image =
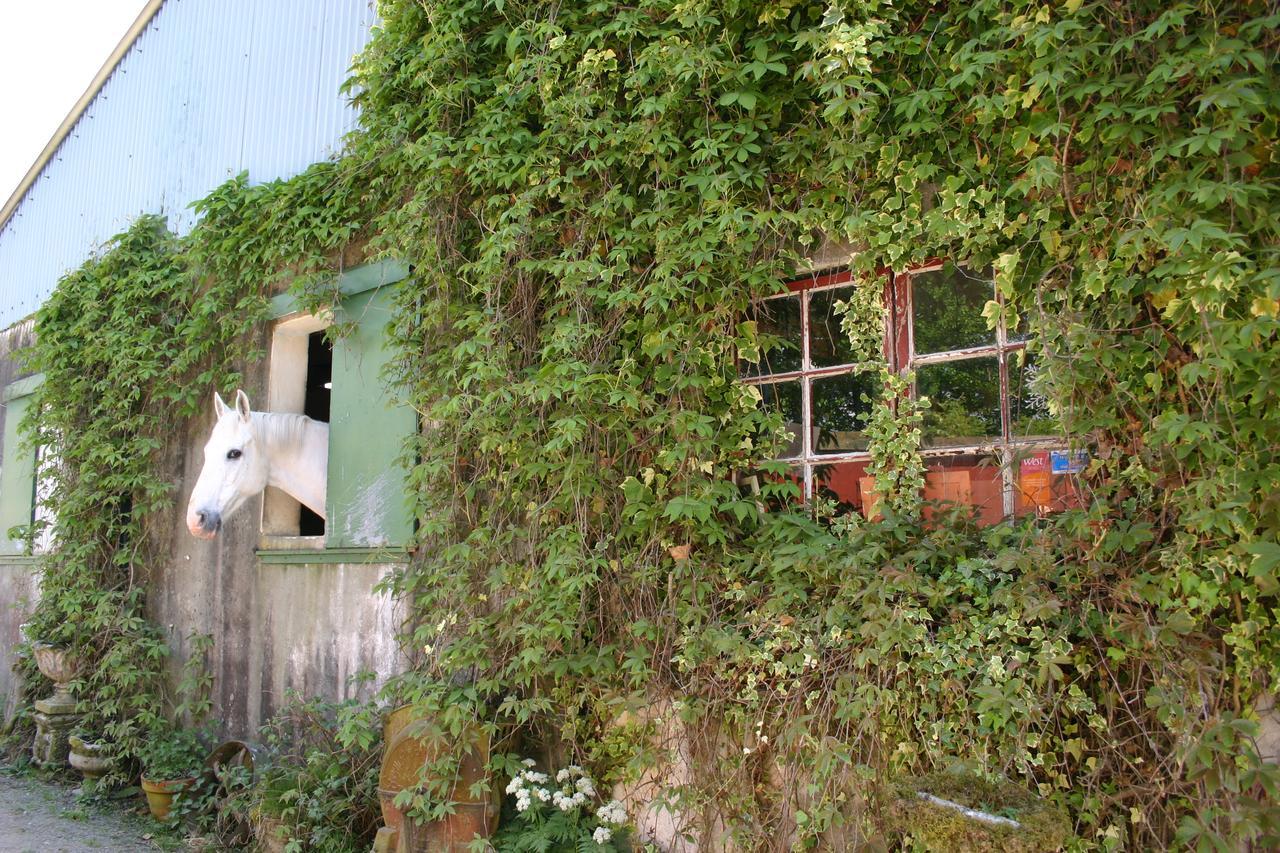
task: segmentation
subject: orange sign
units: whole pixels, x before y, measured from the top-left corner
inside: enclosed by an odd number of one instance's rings
[[[1040,452],[1021,460],[1019,483],[1019,504],[1021,509],[1032,509],[1047,510],[1051,508],[1052,501],[1050,456],[1047,452]]]

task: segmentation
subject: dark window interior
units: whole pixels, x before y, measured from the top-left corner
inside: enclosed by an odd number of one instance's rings
[[[327,340],[324,330],[309,334],[306,388],[304,414],[317,421],[329,422],[331,394],[333,351],[332,341]],[[319,536],[325,534],[325,520],[304,505],[301,509],[299,534],[303,536]]]

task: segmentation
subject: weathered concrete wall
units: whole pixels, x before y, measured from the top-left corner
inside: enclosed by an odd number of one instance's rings
[[[339,562],[321,552],[298,551],[289,563],[263,562],[257,555],[262,498],[249,501],[227,520],[213,541],[197,540],[185,528],[185,506],[203,464],[202,448],[213,423],[212,387],[207,408],[194,422],[176,430],[166,453],[175,471],[175,506],[158,537],[166,539],[171,557],[150,580],[151,615],[166,630],[173,652],[170,664],[175,680],[187,655],[187,638],[194,632],[213,636],[211,668],[214,677],[213,714],[226,735],[253,738],[261,724],[286,702],[288,691],[324,699],[367,698],[403,665],[394,639],[399,621],[396,605],[387,597],[373,594],[373,588],[394,566],[385,563]],[[245,389],[256,408],[266,399],[266,363],[245,370]],[[349,685],[350,677],[362,671],[373,672],[377,678],[360,686]]]
[[[8,724],[17,706],[20,686],[14,673],[16,660],[15,647],[21,640],[20,626],[29,616],[39,593],[39,576],[38,567],[33,560],[19,561],[0,560],[0,730]]]
[[[38,567],[30,558],[0,558],[0,728],[8,722],[16,704],[18,686],[12,670],[15,660],[14,647],[21,639],[19,627],[28,617],[38,595],[39,580]],[[15,354],[32,342],[32,322],[24,321],[0,333],[0,392],[11,383],[27,375]],[[3,438],[7,406],[0,404],[0,453],[3,453]]]
[[[163,625],[173,651],[171,666],[174,678],[187,656],[188,636],[201,632],[214,637],[210,667],[214,678],[213,713],[225,735],[252,739],[260,725],[285,703],[291,690],[304,697],[367,698],[401,666],[395,640],[396,608],[390,600],[371,591],[392,566],[372,563],[260,563],[253,553],[253,536],[227,537],[221,544],[197,542],[194,538],[163,578],[156,579],[151,598],[153,615]],[[351,677],[363,671],[375,674],[373,682],[353,686]]]

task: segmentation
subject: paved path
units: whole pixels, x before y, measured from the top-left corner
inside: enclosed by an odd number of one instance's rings
[[[134,853],[138,851],[155,851],[160,849],[142,836],[152,832],[146,819],[128,813],[137,804],[131,800],[119,801],[114,808],[87,806],[77,802],[74,789],[27,778],[0,775],[0,852],[5,853],[80,853],[84,851],[103,851],[107,853]]]

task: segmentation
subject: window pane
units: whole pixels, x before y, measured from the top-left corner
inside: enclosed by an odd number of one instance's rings
[[[1034,450],[1015,454],[1015,511],[1020,515],[1042,515],[1084,505],[1079,475],[1088,464],[1087,452],[1062,450]]]
[[[1004,516],[1003,491],[1003,474],[995,456],[980,454],[967,454],[929,460],[924,493],[926,504],[924,515],[930,519],[950,505],[972,507],[980,524],[989,525],[1000,522]]]
[[[1064,434],[1057,419],[1050,413],[1047,399],[1033,387],[1039,375],[1040,366],[1036,358],[1023,350],[1008,354],[1008,365],[1010,385],[1010,396],[1011,436],[1014,440],[1031,438],[1058,437]]]
[[[756,321],[761,345],[762,356],[759,362],[754,363],[743,360],[740,367],[741,376],[761,376],[796,371],[801,368],[801,351],[802,333],[800,307],[800,295],[796,295],[766,300],[752,307],[747,314],[747,319]]]
[[[801,388],[799,380],[786,382],[765,384],[757,386],[761,394],[765,411],[779,413],[786,429],[790,435],[790,441],[782,450],[778,458],[787,458],[800,456],[802,451],[802,413]]]
[[[995,344],[995,332],[989,328],[982,312],[985,303],[994,298],[994,288],[990,274],[978,274],[950,264],[944,269],[911,275],[914,353],[919,354],[941,352]]]
[[[881,389],[874,375],[868,372],[812,379],[811,389],[814,426],[814,452],[820,454],[842,453],[867,450],[868,442],[863,432],[872,408],[872,401],[879,398]]]
[[[874,481],[865,484],[867,462],[842,462],[833,464],[815,465],[812,469],[814,499],[834,501],[838,513],[858,512],[862,509],[864,502],[864,495],[874,502]]]
[[[931,404],[924,414],[924,446],[929,447],[961,446],[985,443],[1001,435],[1001,416],[999,370],[996,358],[990,357],[923,366],[916,371],[917,396],[929,398]]]
[[[1028,323],[1025,315],[1017,315],[1013,324],[1006,329],[1007,341],[1012,343],[1019,342],[1024,342],[1028,340],[1030,335]]]
[[[847,336],[841,328],[842,316],[835,308],[836,303],[848,298],[852,291],[852,287],[840,287],[835,289],[812,292],[809,297],[810,360],[813,367],[828,367],[853,363],[857,358]]]

